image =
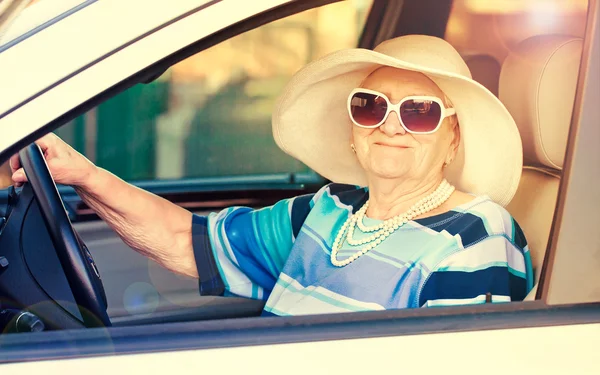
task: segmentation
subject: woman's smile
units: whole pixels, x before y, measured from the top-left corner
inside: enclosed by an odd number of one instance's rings
[[[409,148],[409,146],[401,144],[395,144],[387,142],[375,142],[374,145],[388,147],[386,148],[405,149]]]

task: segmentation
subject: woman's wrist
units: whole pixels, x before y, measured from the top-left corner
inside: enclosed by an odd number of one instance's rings
[[[82,190],[87,193],[93,195],[101,195],[103,188],[106,184],[102,181],[106,179],[107,171],[102,168],[92,165],[81,182],[73,186],[77,192]]]

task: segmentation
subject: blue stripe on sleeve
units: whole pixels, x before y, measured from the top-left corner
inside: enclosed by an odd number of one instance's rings
[[[254,256],[264,268],[268,271],[270,275],[276,278],[280,272],[274,263],[271,251],[274,250],[272,244],[265,241],[265,237],[269,234],[260,230],[262,226],[259,220],[260,216],[255,213],[251,214],[252,219],[252,227],[255,241],[259,246],[254,247],[255,251]],[[267,223],[271,228],[275,226],[274,223]]]
[[[315,194],[309,194],[294,198],[292,205],[291,214],[291,218],[292,231],[294,238],[296,238],[302,227],[306,218],[310,212],[311,208],[311,201]]]
[[[526,245],[527,247],[527,242],[524,234],[522,230],[514,218],[512,218],[513,227],[514,231],[513,238],[515,245],[521,249],[525,249]]]
[[[225,286],[217,267],[210,243],[208,232],[207,218],[203,216],[192,215],[192,241],[194,256],[199,277],[199,290],[201,295],[205,296],[209,295],[220,296],[224,294]]]
[[[261,250],[264,257],[268,257],[269,268],[273,270],[273,274],[276,278],[283,268],[289,256],[293,244],[292,225],[289,213],[289,209],[291,204],[290,200],[285,199],[270,207],[263,208],[252,213],[255,218],[254,223],[255,236],[260,238],[263,246]]]
[[[266,260],[261,252],[263,246],[255,235],[253,219],[253,211],[248,207],[234,209],[224,220],[224,225],[230,247],[234,254],[238,264],[239,269],[253,282],[265,289],[265,295],[269,294],[275,284],[277,275],[273,275],[271,271],[267,268]]]
[[[449,299],[467,299],[490,293],[494,295],[510,296],[512,301],[524,299],[526,294],[526,281],[524,278],[511,274],[506,267],[493,266],[485,269],[473,272],[450,271],[442,272],[438,271],[431,274],[421,292],[419,300],[419,306],[423,306],[428,300]]]
[[[222,241],[224,249],[230,252],[229,258],[233,260],[236,268],[230,271],[231,275],[226,272],[222,277],[227,281],[234,278],[236,272],[240,271],[251,284],[252,288],[246,291],[252,293],[251,298],[259,298],[266,299],[272,290],[280,273],[286,262],[293,244],[292,227],[289,210],[291,201],[287,199],[279,202],[272,206],[263,208],[259,210],[253,210],[247,207],[237,207],[229,209],[226,215],[221,215],[219,226],[224,229],[213,234],[223,240],[225,236],[227,241]],[[258,289],[253,286],[260,286],[264,292],[258,297]]]

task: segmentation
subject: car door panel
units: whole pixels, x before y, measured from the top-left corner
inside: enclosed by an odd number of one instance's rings
[[[211,319],[259,315],[265,302],[241,298],[204,296],[199,295],[197,279],[175,274],[129,248],[109,226],[100,220],[95,222],[79,223],[73,225],[92,254],[100,272],[108,300],[108,313],[114,325],[152,324],[152,323]]]

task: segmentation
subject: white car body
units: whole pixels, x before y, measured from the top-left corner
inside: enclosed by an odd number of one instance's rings
[[[278,371],[288,374],[401,372],[405,371],[500,374],[510,373],[539,374],[565,373],[599,374],[600,368],[596,354],[600,345],[600,315],[594,320],[588,317],[570,322],[545,321],[538,327],[525,327],[518,324],[488,328],[455,328],[448,326],[438,333],[390,335],[354,335],[312,339],[285,339],[278,343],[274,336],[264,341],[257,339],[253,344],[243,343],[185,350],[165,346],[142,353],[114,352],[119,355],[80,356],[74,353],[46,361],[18,362],[0,365],[2,374],[71,373],[101,374],[112,373],[196,373],[209,370],[225,373],[259,373]],[[80,2],[79,10],[34,33],[27,33],[0,47],[0,153],[16,152],[16,145],[24,139],[31,141],[43,134],[40,129],[143,69],[195,42],[248,18],[290,2],[279,0],[182,0],[169,2],[152,0],[93,0]],[[590,54],[589,69],[599,66],[600,36],[596,17],[589,17],[596,23],[590,30],[588,48],[597,55]],[[587,91],[599,88],[596,82],[587,86]],[[4,341],[0,335],[0,353]]]
[[[109,371],[120,373],[158,374],[168,372],[175,374],[195,374],[208,371],[226,374],[263,374],[270,371],[280,371],[290,375],[313,374],[342,374],[391,373],[408,371],[421,373],[494,374],[597,374],[598,368],[596,347],[600,342],[600,324],[583,324],[579,325],[451,333],[328,341],[201,350],[195,350],[60,360],[3,365],[2,370],[12,373],[33,373],[71,374],[84,372],[89,375],[104,374]]]

